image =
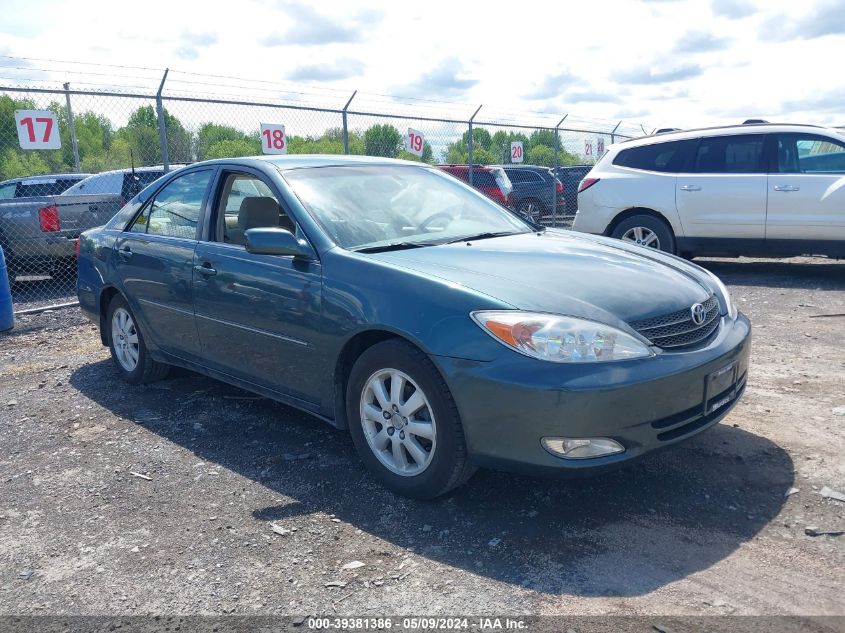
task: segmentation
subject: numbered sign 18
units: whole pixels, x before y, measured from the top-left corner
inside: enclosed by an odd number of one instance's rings
[[[263,154],[287,154],[287,138],[285,132],[285,126],[280,124],[272,124],[262,123],[260,126],[260,134]]]
[[[511,163],[522,163],[524,159],[524,150],[522,141],[511,141]]]
[[[605,148],[605,143],[603,138],[599,138],[597,141],[597,154],[600,156],[604,154]]]
[[[420,157],[423,157],[424,145],[425,143],[423,134],[416,130],[409,128],[405,141],[405,150],[410,153]]]
[[[36,149],[49,150],[61,148],[61,142],[56,114],[52,111],[38,110],[15,110],[15,117],[20,148],[27,150]]]
[[[593,154],[593,144],[591,140],[585,140],[584,153],[585,156],[592,156]]]

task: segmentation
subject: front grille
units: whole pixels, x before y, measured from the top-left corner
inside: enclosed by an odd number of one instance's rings
[[[674,349],[690,347],[705,343],[718,329],[720,322],[720,308],[718,300],[714,294],[702,304],[705,310],[705,318],[701,325],[696,325],[692,319],[691,309],[687,308],[668,314],[630,323],[635,330],[644,336],[654,345],[664,349]]]

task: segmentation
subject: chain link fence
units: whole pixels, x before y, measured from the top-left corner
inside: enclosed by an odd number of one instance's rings
[[[0,244],[4,250],[16,311],[75,301],[75,246],[79,232],[103,224],[128,200],[149,183],[179,165],[207,159],[259,155],[274,145],[273,129],[283,126],[286,153],[353,154],[403,158],[438,165],[462,165],[463,171],[451,171],[483,190],[490,166],[501,166],[508,174],[513,190],[499,201],[547,226],[569,227],[574,214],[577,185],[590,166],[611,143],[647,133],[643,127],[531,113],[503,112],[466,105],[419,101],[406,105],[378,95],[350,95],[344,102],[327,105],[304,104],[281,92],[282,103],[204,96],[178,89],[164,93],[166,75],[158,92],[75,90],[65,83],[62,89],[0,86]]]

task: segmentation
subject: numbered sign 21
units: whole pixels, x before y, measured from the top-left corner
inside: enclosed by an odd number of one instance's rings
[[[422,133],[409,127],[405,142],[405,150],[410,153],[420,157],[423,157],[424,145],[424,137]]]
[[[285,126],[280,124],[270,124],[262,123],[260,126],[260,134],[263,154],[287,154],[287,138],[285,132]]]
[[[511,141],[511,163],[522,163],[524,159],[524,150],[522,141]]]
[[[15,110],[15,118],[20,148],[26,150],[39,149],[44,150],[61,149],[61,142],[56,114],[52,111],[36,110]]]
[[[591,140],[585,140],[584,153],[585,156],[592,156],[593,154],[593,144]]]

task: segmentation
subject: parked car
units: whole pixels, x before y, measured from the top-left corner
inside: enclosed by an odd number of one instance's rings
[[[167,175],[124,206],[106,226],[84,232],[80,239],[78,294],[82,311],[99,325],[101,342],[109,347],[117,373],[131,385],[163,378],[171,365],[187,368],[302,409],[349,433],[364,463],[385,486],[404,495],[434,497],[464,482],[478,465],[552,475],[597,472],[632,462],[645,453],[688,438],[719,421],[736,403],[744,390],[750,349],[750,325],[717,277],[692,263],[611,239],[534,226],[436,168],[411,162],[363,156],[292,156],[207,160]]]
[[[557,167],[553,170],[557,177],[561,181],[563,188],[563,195],[566,211],[570,216],[576,214],[578,202],[577,195],[580,183],[593,167],[592,165],[574,165]]]
[[[613,145],[582,182],[574,226],[575,230],[606,235],[685,256],[707,255],[722,256],[754,255],[765,256],[825,255],[845,258],[845,135],[837,130],[805,125],[751,124],[668,133]]]
[[[506,173],[501,167],[473,165],[473,186],[493,200],[507,207],[513,208],[513,186]],[[446,165],[438,165],[437,168],[469,184],[469,165],[448,164]]]
[[[557,214],[564,214],[565,202],[563,195],[563,186],[549,167],[530,165],[498,165],[504,170],[513,186],[512,197],[512,205],[518,213],[538,223],[554,209]]]
[[[48,196],[29,200],[20,207],[9,209],[9,222],[0,226],[5,237],[3,245],[11,252],[10,278],[19,273],[34,274],[75,275],[75,253],[76,241],[81,231],[104,224],[131,198],[164,174],[163,167],[145,167],[104,172],[87,177],[74,184],[57,196]],[[0,211],[0,217],[8,215],[4,211]]]
[[[52,174],[7,180],[0,183],[0,244],[5,252],[9,279],[14,280],[18,272],[34,268],[36,263],[41,266],[45,263],[44,250],[52,246],[45,244],[39,229],[42,222],[39,210],[49,205],[53,198],[75,184],[88,177],[90,174]],[[46,258],[46,264],[53,265],[52,259]]]

